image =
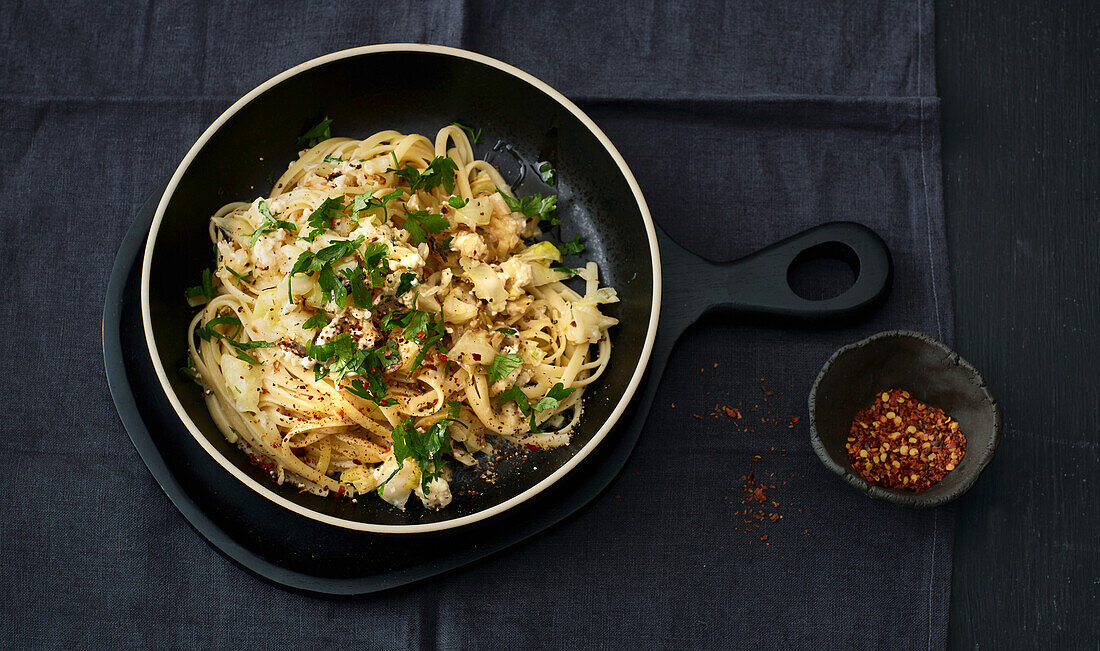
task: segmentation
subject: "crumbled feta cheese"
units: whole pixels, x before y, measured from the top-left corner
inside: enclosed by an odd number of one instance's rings
[[[447,481],[440,477],[438,477],[427,482],[427,492],[419,483],[413,490],[424,506],[430,509],[437,509],[445,507],[452,501],[452,495]]]
[[[461,232],[454,236],[451,245],[452,250],[458,252],[461,256],[477,260],[484,259],[488,254],[488,248],[483,238],[476,233],[468,232]]]
[[[379,482],[386,481],[379,494],[387,502],[403,510],[413,487],[409,485],[414,471],[418,469],[416,463],[405,463],[401,469],[397,470],[397,461],[390,451],[385,457],[384,462],[373,471],[374,478]]]
[[[322,345],[334,339],[341,332],[341,318],[337,317],[332,319],[318,334],[316,342],[318,345]]]
[[[233,247],[231,243],[219,240],[217,246],[222,264],[231,267],[239,273],[244,274],[244,270],[249,264],[249,255],[247,251]]]
[[[531,283],[532,279],[532,273],[530,263],[514,258],[510,258],[500,265],[500,270],[504,277],[506,283],[510,283],[511,289],[511,294],[517,296],[523,293],[523,289]]]

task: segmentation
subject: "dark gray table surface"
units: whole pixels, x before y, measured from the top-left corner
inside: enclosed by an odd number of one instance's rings
[[[953,648],[1098,648],[1100,633],[1098,594],[1100,555],[1100,372],[1100,282],[1100,165],[1097,158],[1100,139],[1100,2],[1038,3],[1013,0],[999,3],[937,2],[937,78],[942,103],[945,204],[955,301],[957,348],[984,373],[1005,410],[1005,436],[995,458],[973,490],[959,502],[948,644]]]

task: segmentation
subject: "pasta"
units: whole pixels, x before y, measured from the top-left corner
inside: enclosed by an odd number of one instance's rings
[[[315,493],[352,496],[373,492],[402,510],[412,494],[427,508],[442,508],[451,502],[452,462],[470,466],[502,441],[546,448],[566,445],[581,416],[583,389],[601,375],[610,360],[609,329],[618,321],[601,313],[600,305],[618,301],[614,288],[600,287],[596,263],[565,270],[560,248],[547,240],[527,244],[542,234],[539,224],[556,223],[554,195],[516,198],[495,167],[475,157],[467,133],[456,124],[439,130],[433,141],[422,135],[383,131],[362,140],[328,136],[327,123],[276,182],[271,197],[227,204],[210,218],[209,232],[216,249],[216,265],[187,296],[200,309],[189,325],[189,371],[203,388],[210,414],[228,440],[237,444],[278,482],[291,482]],[[583,280],[583,295],[563,283],[575,275]]]

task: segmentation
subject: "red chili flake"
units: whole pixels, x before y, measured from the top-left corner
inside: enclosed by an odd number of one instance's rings
[[[877,394],[873,404],[859,413],[850,426],[846,447],[851,464],[868,482],[889,488],[921,492],[938,482],[960,463],[965,455],[966,437],[960,430],[958,423],[940,409],[929,406],[912,397],[907,390],[894,389]]]
[[[528,443],[529,444],[525,444],[525,447],[529,450],[533,451],[537,451],[540,449],[536,446]]]

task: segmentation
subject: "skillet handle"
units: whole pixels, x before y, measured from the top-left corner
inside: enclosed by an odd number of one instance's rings
[[[882,239],[873,230],[854,222],[832,222],[811,228],[730,263],[709,262],[685,250],[659,230],[662,257],[668,261],[665,286],[675,302],[684,302],[682,310],[698,314],[715,309],[807,319],[827,319],[851,316],[875,304],[887,295],[892,281],[892,265],[890,253]],[[797,261],[820,254],[848,261],[858,273],[855,283],[840,295],[822,300],[811,300],[798,296],[789,285],[788,272]],[[674,296],[681,292],[685,294],[677,300]]]

